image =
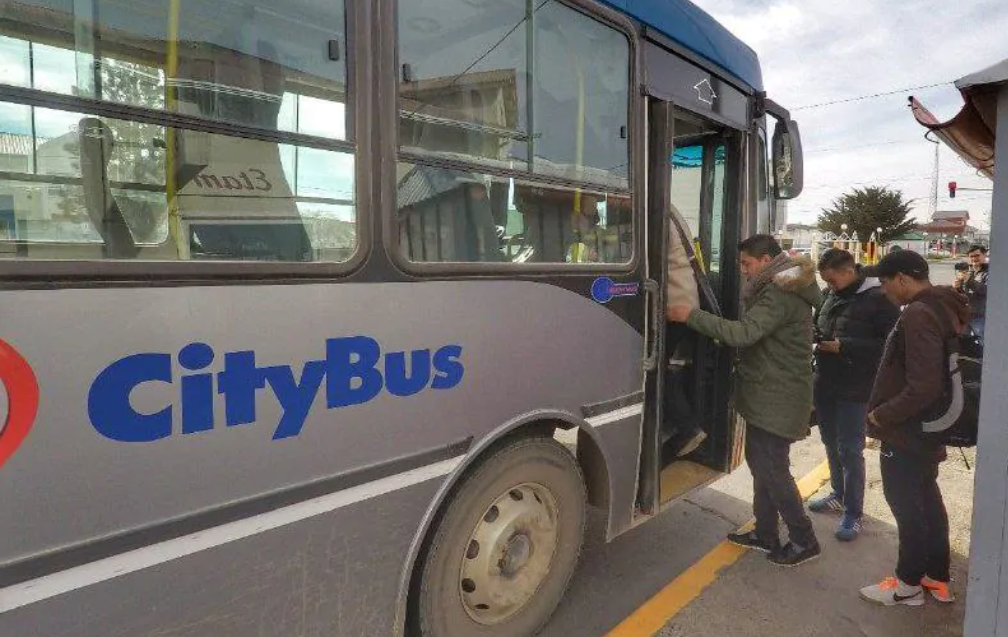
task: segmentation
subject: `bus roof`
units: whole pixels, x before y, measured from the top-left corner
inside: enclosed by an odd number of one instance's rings
[[[748,84],[755,91],[763,91],[761,71],[757,54],[704,11],[687,0],[601,0],[605,3],[653,28],[698,55],[719,66]]]

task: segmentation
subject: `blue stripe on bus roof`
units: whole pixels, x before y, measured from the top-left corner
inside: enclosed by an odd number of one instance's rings
[[[650,26],[684,47],[718,65],[759,91],[763,91],[761,71],[757,54],[706,13],[687,0],[601,0],[606,4]]]

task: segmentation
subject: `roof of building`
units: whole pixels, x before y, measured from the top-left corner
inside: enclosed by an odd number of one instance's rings
[[[938,233],[963,234],[967,232],[969,228],[965,221],[957,220],[938,219],[929,223],[921,225],[921,229],[929,233]]]
[[[1008,83],[1008,58],[984,70],[965,77],[955,83],[965,102],[959,113],[949,121],[941,122],[914,97],[910,98],[912,113],[919,123],[929,129],[969,164],[988,177],[993,178],[995,170],[995,136],[997,112],[997,91],[990,89]]]
[[[955,210],[953,211],[936,211],[933,216],[934,220],[946,219],[944,220],[963,219],[968,220],[970,217],[968,210]]]
[[[653,28],[694,53],[721,67],[758,91],[763,91],[761,70],[757,54],[709,15],[687,0],[601,0],[605,3]]]

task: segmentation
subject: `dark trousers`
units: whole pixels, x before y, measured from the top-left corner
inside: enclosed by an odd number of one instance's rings
[[[804,549],[817,544],[813,527],[807,515],[796,483],[790,472],[789,452],[793,442],[752,425],[746,428],[745,457],[754,479],[754,493],[753,506],[756,523],[755,531],[758,537],[765,542],[773,542],[779,539],[778,526],[778,515],[783,519],[788,529],[790,541]]]
[[[865,445],[867,404],[863,403],[843,401],[816,393],[816,414],[829,465],[832,491],[844,502],[846,514],[856,518],[862,517],[866,475],[865,463],[863,453]]]
[[[924,575],[940,581],[948,581],[950,576],[950,548],[948,519],[941,492],[937,483],[939,461],[918,456],[883,444],[881,455],[881,472],[885,497],[896,519],[899,538],[899,550],[896,575],[907,584],[918,585]]]

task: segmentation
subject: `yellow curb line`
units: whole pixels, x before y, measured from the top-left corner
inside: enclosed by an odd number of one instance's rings
[[[609,632],[604,637],[650,637],[662,629],[669,620],[700,595],[703,590],[715,581],[721,571],[734,563],[748,550],[723,540],[715,548],[677,577]],[[797,482],[803,500],[813,496],[829,479],[829,466],[824,462]],[[751,529],[754,521],[749,521],[740,531]]]

